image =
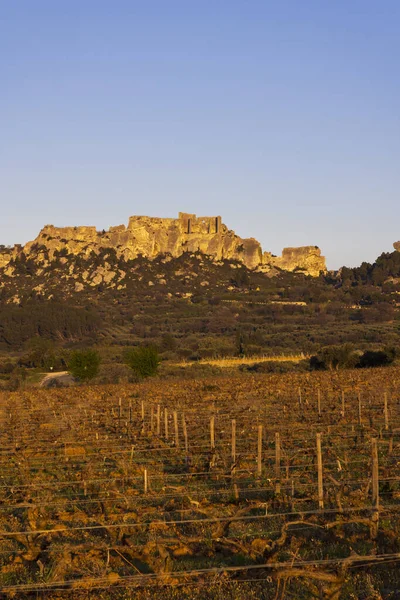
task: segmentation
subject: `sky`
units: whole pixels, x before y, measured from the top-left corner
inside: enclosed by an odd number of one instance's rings
[[[257,237],[264,249],[278,255],[285,246],[319,245],[330,269],[373,261],[380,253],[392,251],[392,243],[400,239],[400,2],[396,0],[61,0],[1,0],[0,5],[0,244],[24,243],[35,238],[42,226],[95,225],[100,229],[128,222],[129,215],[175,217],[180,210],[204,216],[222,215],[224,223],[242,237]]]

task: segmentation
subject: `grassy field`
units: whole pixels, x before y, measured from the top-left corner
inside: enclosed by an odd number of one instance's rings
[[[372,370],[274,375],[241,375],[204,379],[153,380],[140,384],[49,389],[32,389],[0,394],[0,472],[0,589],[5,598],[262,598],[274,600],[289,598],[395,598],[400,585],[400,511],[400,371],[396,368]]]

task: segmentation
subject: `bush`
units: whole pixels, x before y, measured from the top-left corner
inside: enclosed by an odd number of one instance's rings
[[[106,364],[102,364],[100,368],[99,373],[96,379],[95,383],[104,384],[118,384],[125,383],[129,382],[133,380],[132,373],[127,365],[119,364],[110,363]]]
[[[127,350],[125,354],[125,362],[132,370],[137,377],[141,378],[145,378],[156,375],[160,362],[159,354],[156,348],[152,346],[144,346],[138,348]]]
[[[322,370],[326,369],[326,367],[325,363],[319,356],[315,355],[314,355],[310,357],[309,364],[311,370]]]
[[[83,381],[89,380],[95,377],[98,373],[101,360],[97,351],[89,349],[88,350],[78,351],[74,351],[71,355],[68,364],[69,370],[73,376]]]
[[[10,375],[7,387],[10,391],[15,391],[22,387],[25,382],[27,377],[27,373],[25,368],[18,366],[13,369]]]
[[[359,357],[351,344],[345,344],[343,345],[334,345],[325,347],[320,350],[317,355],[310,358],[310,369],[334,369],[336,370],[340,368],[353,368],[358,364]]]
[[[309,364],[311,370],[350,368],[370,368],[390,365],[394,361],[398,354],[397,349],[390,347],[380,350],[368,350],[363,353],[355,351],[350,344],[345,344],[341,346],[331,346],[322,348],[317,355],[311,356]]]
[[[384,366],[391,364],[393,361],[393,357],[387,352],[382,350],[380,351],[373,351],[369,350],[364,353],[360,358],[357,367],[362,368],[366,368]]]
[[[164,333],[162,336],[162,349],[168,351],[175,351],[177,347],[177,341],[174,336],[170,333]]]
[[[0,374],[8,375],[9,374],[14,370],[15,366],[11,361],[7,361],[3,363],[0,363]]]

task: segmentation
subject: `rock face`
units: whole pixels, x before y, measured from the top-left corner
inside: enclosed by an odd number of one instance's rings
[[[227,228],[222,222],[220,217],[197,217],[193,214],[179,213],[178,219],[137,216],[130,217],[128,226],[123,225],[112,227],[107,231],[98,232],[95,227],[69,227],[59,228],[47,224],[34,241],[27,243],[24,247],[0,254],[0,268],[6,266],[10,260],[22,250],[27,257],[34,249],[37,254],[42,247],[47,250],[51,259],[56,254],[89,256],[92,252],[96,253],[105,248],[113,248],[118,256],[128,259],[134,259],[140,255],[152,259],[161,254],[167,254],[177,258],[185,252],[199,252],[212,256],[215,261],[226,259],[237,260],[250,268],[267,272],[275,267],[287,271],[299,270],[314,277],[326,271],[325,260],[317,246],[310,246],[295,248],[285,248],[281,257],[276,257],[267,252],[263,253],[260,243],[253,238],[243,239]]]
[[[5,252],[0,253],[0,269],[6,266],[14,256],[14,252],[10,250],[6,250]]]
[[[277,257],[274,262],[274,265],[284,270],[289,271],[300,270],[312,276],[318,276],[321,271],[326,272],[325,258],[321,256],[321,250],[316,246],[304,246],[306,247],[292,248],[284,248],[281,257]]]

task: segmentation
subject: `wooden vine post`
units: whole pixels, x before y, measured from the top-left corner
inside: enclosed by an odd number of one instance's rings
[[[235,463],[236,461],[236,418],[231,421],[232,432],[231,439],[231,452],[232,462]]]
[[[258,435],[257,456],[257,473],[258,477],[261,477],[262,473],[262,446],[263,426],[259,424],[258,429]]]
[[[173,415],[174,423],[175,440],[175,444],[176,448],[179,448],[179,437],[178,420],[178,416],[177,411],[174,411]]]
[[[142,429],[143,434],[145,431],[145,410],[144,401],[142,401],[141,404],[141,413]]]
[[[389,424],[388,405],[388,396],[386,391],[384,394],[384,412],[385,428],[386,432],[389,428]]]
[[[323,469],[322,460],[321,437],[321,433],[317,433],[316,436],[317,458],[318,482],[318,501],[319,509],[323,510],[324,506],[324,502],[323,481]]]
[[[186,421],[185,416],[186,415],[182,414],[182,427],[184,439],[185,449],[187,455],[188,452],[188,438]]]
[[[216,449],[215,448],[215,418],[213,415],[210,419],[210,445],[212,450]]]
[[[345,415],[345,393],[343,389],[342,394],[342,403],[341,416],[344,417]]]
[[[378,533],[379,523],[379,474],[378,451],[378,447],[377,438],[372,438],[371,442],[372,460],[372,508],[373,512],[372,517],[371,538],[376,539]]]
[[[122,413],[122,400],[123,399],[119,398],[119,401],[118,408],[119,406],[118,415],[119,422],[121,421]]]
[[[359,392],[358,395],[358,423],[360,427],[362,424],[362,407],[361,396],[361,392]]]
[[[279,432],[275,432],[275,477],[276,481],[275,486],[275,494],[281,494],[281,455],[280,436]]]
[[[151,406],[151,412],[150,423],[151,433],[155,432],[154,431],[154,408],[155,407]]]
[[[161,409],[160,404],[157,404],[156,421],[156,430],[157,436],[160,436],[161,430]]]
[[[318,416],[320,419],[321,415],[321,391],[319,388],[317,394],[318,412]]]
[[[235,473],[236,467],[236,419],[231,420],[231,456],[232,462],[231,473],[232,477]]]
[[[165,440],[168,440],[169,435],[168,426],[168,411],[166,407],[164,410],[164,426]]]

